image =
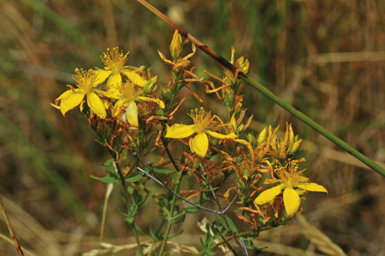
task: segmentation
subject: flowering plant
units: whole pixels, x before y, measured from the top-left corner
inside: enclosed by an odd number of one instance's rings
[[[182,56],[188,43],[176,30],[170,44],[170,59],[159,51],[160,58],[171,66],[168,84],[163,85],[146,69],[126,65],[128,56],[116,47],[101,55],[105,67],[85,70],[75,69],[76,88],[72,86],[55,100],[54,106],[64,115],[70,110],[78,107],[88,118],[89,122],[112,157],[107,163],[107,176],[94,178],[107,183],[118,183],[122,184],[125,207],[123,214],[127,223],[131,226],[137,241],[137,254],[145,253],[163,255],[166,249],[170,249],[170,234],[172,225],[184,223],[186,214],[204,212],[215,217],[199,224],[206,234],[201,241],[201,255],[213,255],[220,248],[236,254],[255,248],[252,241],[260,232],[285,223],[300,210],[300,204],[308,192],[328,192],[323,186],[309,181],[304,175],[304,159],[299,154],[302,140],[295,136],[291,125],[287,123],[284,136],[279,136],[279,128],[265,127],[259,133],[250,128],[252,116],[245,120],[248,111],[243,105],[243,85],[238,76],[240,72],[248,74],[250,64],[246,58],[241,57],[234,61],[234,50],[232,50],[231,63],[237,68],[237,72],[225,71],[222,78],[208,73],[208,77],[202,78],[195,74],[191,59],[195,53],[194,44],[192,53]],[[138,221],[139,211],[149,197],[153,199],[163,220],[155,231],[141,228]],[[201,99],[201,87],[209,97],[215,97],[222,110],[212,108]],[[163,193],[156,192],[148,180],[164,187]],[[138,234],[146,236],[150,240],[143,244]],[[186,111],[193,122],[182,119]],[[236,218],[229,218],[229,212],[235,213]],[[190,105],[201,105],[191,109]]]

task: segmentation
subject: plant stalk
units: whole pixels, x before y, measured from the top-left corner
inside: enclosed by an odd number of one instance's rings
[[[236,66],[235,66],[227,60],[219,55],[213,50],[203,43],[194,37],[192,35],[172,21],[165,15],[145,0],[136,0],[161,19],[167,23],[190,41],[208,55],[214,59],[227,69],[239,74],[239,77],[249,85],[260,92],[274,102],[279,105],[302,121],[316,131],[331,141],[344,150],[351,154],[370,168],[384,177],[385,177],[385,169],[372,160],[367,157],[336,136],[317,123],[309,117],[281,99],[255,79],[239,71]]]
[[[175,209],[177,196],[176,196],[179,192],[181,182],[183,175],[183,170],[180,170],[180,169],[177,165],[170,151],[169,152],[167,141],[163,138],[162,137],[162,142],[168,156],[178,174],[176,187],[175,188],[175,192],[170,203],[171,204],[170,209],[170,218],[174,217],[173,216],[173,213]],[[159,253],[160,256],[163,256],[165,248],[166,248],[168,238],[171,228],[172,224],[169,220],[167,223],[166,229]],[[163,132],[164,131],[165,127],[164,123],[163,125],[162,123]]]

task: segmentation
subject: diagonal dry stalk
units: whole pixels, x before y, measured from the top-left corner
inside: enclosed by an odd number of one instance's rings
[[[204,52],[228,69],[239,75],[239,78],[271,100],[295,116],[303,122],[347,152],[351,154],[356,158],[381,175],[385,178],[385,169],[372,160],[367,157],[336,136],[317,123],[306,115],[281,99],[255,79],[241,72],[239,69],[224,58],[219,55],[205,44],[198,40],[185,30],[173,22],[165,15],[145,0],[136,0],[176,30]]]
[[[7,227],[11,236],[13,241],[14,241],[14,244],[19,256],[24,256],[23,250],[22,250],[19,242],[16,236],[9,219],[2,202],[1,197],[0,198],[0,207],[4,215],[5,221],[7,225]]]

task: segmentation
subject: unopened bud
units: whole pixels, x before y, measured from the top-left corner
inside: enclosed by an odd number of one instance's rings
[[[300,140],[296,140],[292,145],[290,149],[289,153],[292,154],[296,153],[300,147],[302,143],[302,139],[298,139]]]
[[[171,92],[170,88],[166,88],[162,90],[162,97],[165,99],[170,100],[172,97],[172,90]]]
[[[224,100],[226,107],[231,108],[233,104],[234,96],[234,91],[230,88],[226,88],[224,92]]]
[[[182,50],[182,38],[178,31],[176,29],[175,31],[172,40],[170,44],[170,51],[171,55],[174,60],[178,59]]]
[[[257,140],[258,144],[261,144],[266,140],[267,136],[267,131],[266,126],[260,133],[258,136]]]
[[[232,128],[233,131],[237,131],[237,123],[235,117],[235,115],[232,115],[230,120],[230,124]]]
[[[245,74],[247,74],[249,72],[250,64],[248,60],[249,59],[247,59],[242,56],[243,57],[238,58],[236,62],[236,66]]]
[[[157,76],[156,76],[154,77],[153,77],[149,80],[147,82],[144,87],[143,91],[146,93],[150,93],[154,91],[155,89],[156,91],[156,86]]]
[[[253,144],[251,145],[255,145],[256,139],[254,135],[255,134],[249,133],[246,135],[247,141],[249,141]]]

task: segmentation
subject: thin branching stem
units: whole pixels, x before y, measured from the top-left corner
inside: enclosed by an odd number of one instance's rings
[[[177,172],[178,177],[177,178],[177,182],[174,193],[170,203],[170,218],[175,217],[173,216],[176,205],[176,198],[177,198],[176,194],[178,194],[180,187],[181,182],[183,175],[183,170],[180,170],[180,169],[177,165],[173,157],[168,148],[168,144],[164,138],[162,138],[162,142],[166,152],[169,158]],[[160,256],[162,256],[164,253],[166,247],[169,234],[171,229],[172,223],[171,221],[168,221],[167,224],[163,239],[159,253]],[[163,124],[163,129],[164,131],[165,127]]]
[[[222,215],[227,211],[234,202],[236,200],[237,196],[235,196],[232,200],[229,205],[227,205],[225,209],[221,210],[220,211],[208,208],[195,203],[184,197],[174,191],[164,182],[150,174],[146,172],[146,171],[139,167],[136,168],[141,172],[141,174],[153,180],[165,188],[177,197],[182,200],[188,203],[189,204],[194,206],[200,209],[210,212]]]
[[[129,196],[127,184],[125,180],[125,178],[121,170],[120,166],[118,162],[118,156],[116,152],[114,152],[108,145],[106,140],[105,142],[106,146],[105,147],[111,156],[113,160],[113,165],[116,173],[118,174],[121,185],[123,189],[123,194],[126,201],[125,203],[128,204]],[[134,223],[130,224],[133,230],[136,242],[138,247],[138,251],[139,255],[143,255],[143,252],[139,236],[136,230]],[[102,135],[98,132],[97,127],[93,125],[91,125],[91,126],[95,132],[100,138],[104,139]]]
[[[220,211],[222,211],[222,208],[218,199],[211,185],[211,182],[202,164],[200,164],[201,169],[203,173],[205,182],[208,184],[209,189],[211,192],[219,210]],[[247,255],[247,251],[246,247],[242,246],[242,245],[239,240],[236,236],[234,229],[233,231],[226,217],[225,213],[220,214],[225,217],[223,218],[227,227],[227,229],[231,230],[231,232],[235,241],[240,249],[241,249],[244,255]],[[238,254],[234,252],[234,250],[228,242],[229,241],[225,240],[224,241],[229,248],[236,254]],[[222,239],[225,239],[220,232],[219,233]],[[246,250],[246,254],[244,253]]]
[[[119,163],[114,159],[114,167],[119,176],[120,181],[124,191],[125,201],[126,199],[126,204],[128,204],[129,197],[127,184],[125,181],[125,179],[120,167]],[[133,229],[134,235],[138,248],[139,255],[142,255],[143,253],[143,252],[141,244],[140,239],[135,226],[133,222],[131,225]]]

